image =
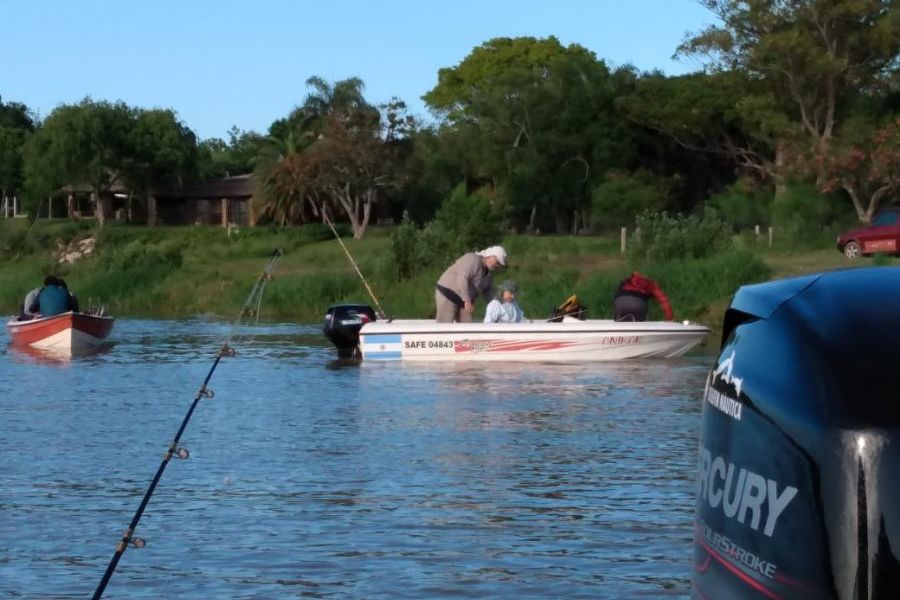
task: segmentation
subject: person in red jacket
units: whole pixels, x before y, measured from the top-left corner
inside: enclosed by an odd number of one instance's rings
[[[621,282],[614,296],[614,312],[616,321],[645,321],[648,313],[648,301],[651,296],[659,303],[667,321],[672,321],[674,316],[669,299],[658,285],[651,279],[635,271]]]

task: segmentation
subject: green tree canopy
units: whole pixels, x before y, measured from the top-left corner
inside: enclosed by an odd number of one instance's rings
[[[539,39],[524,37],[493,39],[473,50],[457,67],[440,70],[438,85],[422,98],[434,111],[445,116],[447,125],[455,131],[443,137],[454,139],[454,147],[465,158],[462,165],[468,178],[490,182],[493,187],[506,190],[516,223],[533,225],[539,213],[553,220],[558,231],[568,230],[568,219],[590,205],[590,180],[608,169],[620,165],[632,155],[625,126],[615,113],[614,99],[618,91],[606,65],[586,49],[576,44],[565,47],[555,38]]]
[[[104,215],[104,206],[101,192],[108,189],[122,174],[130,154],[129,135],[135,111],[123,103],[98,102],[87,98],[78,104],[60,106],[53,111],[30,140],[26,148],[25,159],[26,185],[31,192],[43,198],[63,185],[84,183],[90,185],[96,194],[98,222],[103,223]]]
[[[186,180],[195,177],[197,165],[197,143],[195,134],[179,121],[174,111],[165,109],[137,110],[128,140],[128,155],[123,172],[124,177],[137,191],[146,191],[150,186],[168,184],[181,185]]]
[[[34,122],[26,106],[20,103],[4,103],[0,97],[0,200],[10,193],[14,193],[21,187],[23,176],[23,158],[24,146],[28,138],[34,130]]]
[[[885,83],[900,67],[900,0],[700,0],[721,22],[687,38],[678,49],[678,54],[702,57],[711,70],[739,72],[756,83],[742,103],[748,109],[756,105],[762,115],[756,120],[768,123],[779,143],[801,145],[800,151],[824,151],[849,107],[858,93]],[[780,111],[784,118],[775,120],[765,115]]]

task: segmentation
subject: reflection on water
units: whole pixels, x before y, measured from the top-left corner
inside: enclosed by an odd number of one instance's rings
[[[10,343],[8,347],[9,355],[12,360],[25,361],[32,361],[40,363],[63,365],[68,364],[79,359],[86,359],[111,352],[115,346],[115,342],[103,342],[94,346],[75,351],[52,348],[36,348],[30,345]]]
[[[708,360],[692,359],[568,366],[531,364],[363,364],[337,361],[315,327],[273,325],[232,331],[228,325],[199,319],[180,321],[119,321],[112,351],[72,361],[63,367],[0,348],[0,597],[83,598],[93,590],[223,339],[233,334],[237,357],[224,359],[211,382],[216,398],[201,402],[182,441],[192,458],[170,464],[137,532],[149,546],[125,553],[105,598],[278,598],[304,596],[346,598],[684,596],[688,593],[694,472],[701,390]]]

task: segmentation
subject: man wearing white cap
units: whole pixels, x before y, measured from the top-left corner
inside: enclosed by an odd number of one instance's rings
[[[506,266],[507,254],[502,246],[492,246],[478,252],[467,253],[455,261],[439,278],[436,288],[436,320],[443,323],[455,322],[472,323],[475,301],[479,294],[483,294],[487,303],[494,297],[492,272],[498,266]]]

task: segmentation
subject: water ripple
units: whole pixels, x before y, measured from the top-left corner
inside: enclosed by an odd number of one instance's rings
[[[211,383],[216,398],[201,402],[182,441],[192,458],[169,465],[137,532],[149,545],[126,553],[105,595],[109,598],[285,598],[679,597],[689,593],[691,530],[700,391],[707,366],[704,359],[600,365],[419,365],[338,363],[315,327],[275,324],[233,330],[226,324],[198,318],[180,321],[123,320],[116,325],[114,346],[94,356],[68,362],[49,361],[20,353],[0,343],[0,597],[83,598],[93,590],[224,337],[233,335],[238,356],[224,360]]]

